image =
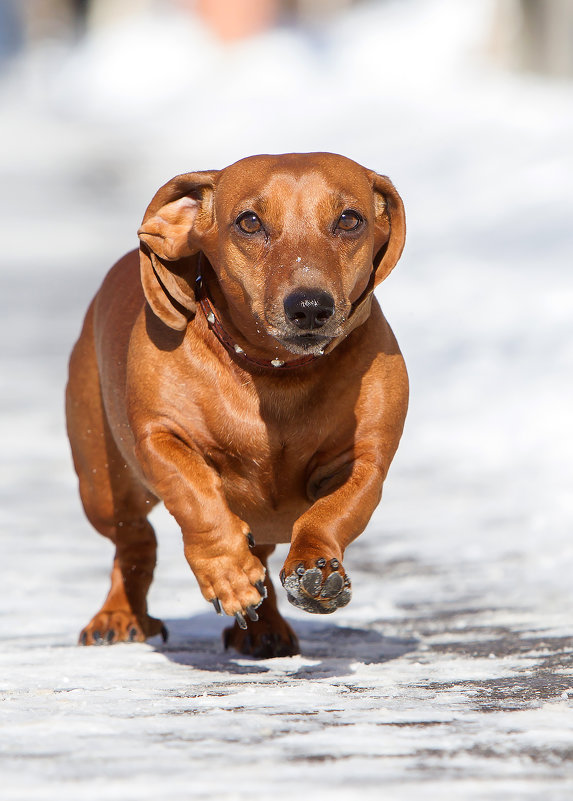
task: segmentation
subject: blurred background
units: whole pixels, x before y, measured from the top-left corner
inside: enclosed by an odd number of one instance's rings
[[[317,798],[358,787],[378,799],[383,776],[401,797],[469,797],[451,780],[501,778],[478,797],[556,797],[553,781],[571,775],[570,674],[573,545],[573,4],[569,0],[45,0],[0,0],[0,503],[2,708],[11,722],[0,745],[7,798],[186,798],[231,780],[247,787],[249,799],[306,788]],[[153,510],[161,551],[149,609],[170,626],[170,645],[89,650],[75,648],[77,635],[102,602],[107,586],[113,547],[89,527],[80,504],[65,431],[63,400],[68,358],[88,303],[113,261],[133,247],[144,210],[158,187],[180,172],[219,168],[250,154],[314,150],[338,152],[391,177],[405,201],[409,231],[404,256],[377,293],[405,355],[411,381],[411,404],[404,435],[372,523],[344,557],[353,582],[353,602],[325,622],[296,611],[281,594],[283,610],[302,634],[306,656],[288,666],[240,665],[222,653],[220,630],[224,624],[206,605],[183,558],[180,531],[163,509]],[[395,660],[392,639],[418,651]],[[452,650],[428,650],[427,641],[452,643]],[[331,759],[330,754],[362,753],[361,759]],[[548,653],[553,641],[567,650],[561,657]],[[275,578],[286,550],[272,557]],[[504,705],[512,715],[488,714]],[[428,724],[451,719],[446,729]]]
[[[111,556],[108,544],[91,533],[80,508],[64,430],[63,399],[67,360],[88,302],[113,261],[137,244],[136,232],[147,204],[158,187],[179,172],[219,168],[249,154],[321,150],[339,152],[391,177],[405,200],[409,227],[407,247],[400,263],[378,294],[405,354],[412,381],[412,403],[405,434],[374,526],[383,531],[383,559],[410,547],[425,558],[484,565],[495,559],[501,583],[515,553],[527,553],[528,581],[561,580],[568,593],[573,565],[572,522],[573,256],[573,4],[567,0],[111,0],[0,0],[0,302],[1,396],[1,533],[45,596],[42,561],[52,550],[56,530],[79,562],[53,590],[56,609],[62,583],[78,583],[87,550],[96,555],[104,576]],[[13,614],[27,608],[14,566]],[[62,607],[62,627],[70,631],[69,610]],[[523,592],[523,575],[507,591]]]

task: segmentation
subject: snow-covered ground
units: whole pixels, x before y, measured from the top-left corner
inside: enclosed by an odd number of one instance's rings
[[[1,408],[0,798],[9,801],[243,799],[310,797],[314,799],[571,799],[573,791],[573,109],[573,86],[499,72],[485,58],[489,4],[484,0],[404,0],[362,7],[311,35],[282,30],[225,51],[196,26],[177,18],[147,18],[128,29],[108,32],[73,54],[47,47],[12,68],[0,86]],[[325,620],[282,606],[302,637],[302,657],[255,662],[222,652],[220,620],[207,608],[184,561],[177,528],[163,510],[154,514],[161,554],[149,608],[170,626],[170,642],[86,649],[75,647],[77,633],[96,610],[107,589],[111,547],[91,530],[81,511],[64,431],[62,401],[66,362],[88,301],[113,259],[133,246],[142,212],[157,186],[178,172],[224,166],[245,154],[332,149],[391,176],[405,199],[410,235],[403,259],[378,294],[405,353],[411,377],[412,401],[406,431],[386,486],[385,497],[365,534],[346,554],[355,592],[351,605]],[[285,551],[274,559],[275,577]]]

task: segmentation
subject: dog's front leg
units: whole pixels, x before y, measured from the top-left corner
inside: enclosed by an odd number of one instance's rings
[[[216,610],[235,616],[241,627],[246,627],[245,616],[256,619],[255,609],[261,602],[266,593],[264,587],[265,567],[250,551],[249,544],[251,540],[248,525],[230,511],[223,494],[221,478],[199,453],[171,432],[161,430],[148,434],[139,441],[136,450],[145,475],[155,494],[164,501],[166,507],[180,525],[182,531],[185,555],[205,598],[214,604]]]
[[[281,579],[290,603],[307,611],[322,614],[330,613],[347,604],[351,597],[351,585],[342,565],[344,552],[349,543],[359,536],[366,526],[381,497],[384,470],[373,461],[364,460],[345,465],[321,484],[321,494],[306,513],[297,520],[293,529],[290,549],[281,574]],[[345,481],[336,487],[344,475],[348,475]]]

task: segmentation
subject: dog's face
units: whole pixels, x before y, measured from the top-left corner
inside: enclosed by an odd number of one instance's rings
[[[147,212],[139,234],[142,241],[142,279],[148,301],[156,313],[173,328],[183,328],[187,322],[186,311],[193,312],[193,255],[202,250],[214,270],[236,326],[245,333],[254,329],[276,340],[291,353],[320,353],[330,342],[344,335],[357,305],[391,270],[400,256],[404,241],[405,227],[402,202],[390,181],[341,156],[323,153],[249,157],[217,173],[197,173],[175,178],[158,192]]]

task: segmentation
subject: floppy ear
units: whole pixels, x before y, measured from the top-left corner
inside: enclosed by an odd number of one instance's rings
[[[400,196],[389,178],[370,172],[374,196],[375,220],[375,238],[373,263],[375,270],[375,276],[374,287],[384,280],[393,269],[400,257],[405,243],[406,225],[404,207]]]
[[[194,288],[197,275],[197,253],[201,251],[204,237],[214,224],[213,205],[214,187],[218,171],[182,174],[174,178],[158,190],[147,209],[138,233],[140,241],[140,269],[142,285],[146,299],[154,313],[168,326],[177,330],[184,330],[190,317],[195,313],[196,304]]]

